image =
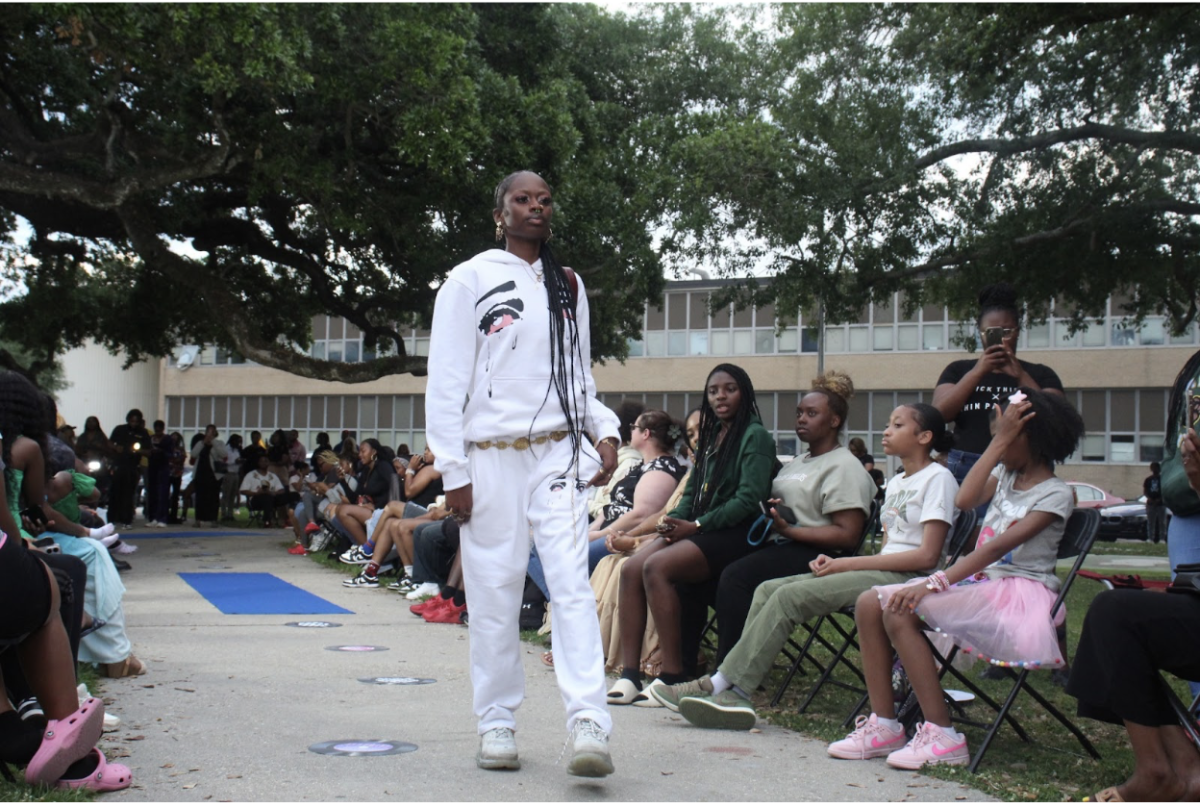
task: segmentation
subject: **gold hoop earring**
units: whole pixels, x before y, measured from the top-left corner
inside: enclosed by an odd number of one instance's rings
[[[504,240],[504,231],[501,222],[498,221],[496,224],[495,235],[495,241],[500,242]]]

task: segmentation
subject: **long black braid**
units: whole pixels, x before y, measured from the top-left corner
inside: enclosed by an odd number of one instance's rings
[[[44,458],[49,456],[47,434],[45,428],[45,413],[37,388],[24,376],[13,371],[0,371],[0,434],[3,440],[3,457],[5,481],[10,497],[19,495],[11,486],[13,470],[12,447],[18,437],[25,436],[38,444]]]
[[[572,467],[577,466],[581,445],[581,425],[585,424],[588,416],[588,398],[585,390],[575,390],[576,374],[584,372],[581,342],[575,315],[577,305],[576,294],[562,266],[556,259],[547,243],[542,242],[539,253],[550,312],[549,320],[551,377],[542,405],[531,422],[528,437],[532,438],[533,425],[548,401],[553,387],[565,418],[572,452]],[[534,173],[523,170],[508,175],[497,186],[495,194],[495,208],[500,211],[504,206],[504,197],[515,178],[524,173]]]
[[[698,444],[693,474],[697,488],[693,498],[690,517],[694,519],[709,511],[715,492],[715,483],[721,479],[726,469],[735,461],[745,432],[754,416],[761,418],[757,405],[753,385],[747,373],[739,366],[723,363],[715,367],[708,376],[702,398]],[[741,393],[740,403],[726,434],[720,443],[716,443],[720,432],[721,424],[707,397],[708,381],[718,372],[724,372],[734,379]]]

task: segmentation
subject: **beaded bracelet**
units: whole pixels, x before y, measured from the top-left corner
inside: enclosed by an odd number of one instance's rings
[[[946,573],[942,570],[938,570],[932,574],[927,579],[926,588],[934,592],[940,592],[948,590],[950,586]]]

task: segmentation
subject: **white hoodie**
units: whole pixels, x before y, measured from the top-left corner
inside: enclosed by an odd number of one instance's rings
[[[470,484],[466,454],[467,444],[485,440],[508,440],[529,435],[538,436],[568,428],[550,374],[549,310],[546,286],[534,280],[541,267],[540,260],[532,265],[505,250],[491,249],[454,268],[437,294],[432,326],[426,399],[426,437],[447,492]],[[614,413],[598,401],[591,371],[590,318],[584,286],[580,279],[575,312],[583,364],[574,368],[580,414],[587,413],[579,425],[596,440],[619,436],[619,421]]]

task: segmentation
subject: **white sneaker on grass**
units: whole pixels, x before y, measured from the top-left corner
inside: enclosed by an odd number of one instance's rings
[[[476,760],[479,768],[490,770],[516,770],[520,768],[520,764],[513,729],[505,727],[498,727],[483,733],[480,737],[480,745]]]

